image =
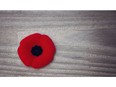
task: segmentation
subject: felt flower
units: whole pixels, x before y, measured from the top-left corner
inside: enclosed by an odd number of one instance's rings
[[[19,45],[17,52],[18,50],[18,54],[21,60],[26,66],[30,66],[34,68],[39,68],[43,67],[47,65],[52,61],[56,50],[55,46],[53,42],[48,36],[43,34],[44,35],[37,33],[33,33],[35,34],[32,34],[28,36],[23,39],[22,40],[20,43],[20,47]]]

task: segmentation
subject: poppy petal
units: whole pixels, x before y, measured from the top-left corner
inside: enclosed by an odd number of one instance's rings
[[[33,59],[34,58],[30,57],[30,53],[25,50],[27,49],[24,49],[21,45],[18,49],[18,54],[22,62],[27,66],[31,66]],[[27,54],[28,54],[28,55],[27,56]]]
[[[32,34],[28,36],[23,39],[22,40],[20,43],[20,45],[23,45],[23,47],[27,47],[27,48],[32,46],[36,44],[38,44],[39,41],[41,37],[41,34],[37,33],[33,34]]]

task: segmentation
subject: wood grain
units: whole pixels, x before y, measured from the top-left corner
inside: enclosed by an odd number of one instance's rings
[[[67,76],[99,76],[116,76],[116,12],[114,11],[0,11],[0,76]],[[28,67],[24,66],[20,60],[17,54],[17,49],[19,45],[20,40],[26,36],[36,32],[37,32],[49,35],[55,43],[57,50],[56,54],[52,63],[45,67],[41,69],[35,69]]]

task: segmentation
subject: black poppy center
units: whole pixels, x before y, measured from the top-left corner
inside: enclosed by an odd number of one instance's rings
[[[43,50],[42,49],[40,46],[34,45],[36,46],[32,47],[31,53],[35,56],[37,56],[41,55]]]

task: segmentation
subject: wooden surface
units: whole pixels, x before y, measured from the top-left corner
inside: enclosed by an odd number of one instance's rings
[[[106,76],[116,76],[116,12],[100,11],[94,12],[96,11],[0,11],[0,76],[54,76]],[[17,54],[17,49],[19,45],[20,40],[26,36],[36,32],[37,32],[49,35],[55,43],[57,50],[56,54],[52,63],[45,67],[41,69],[35,69],[24,66],[20,60]]]

